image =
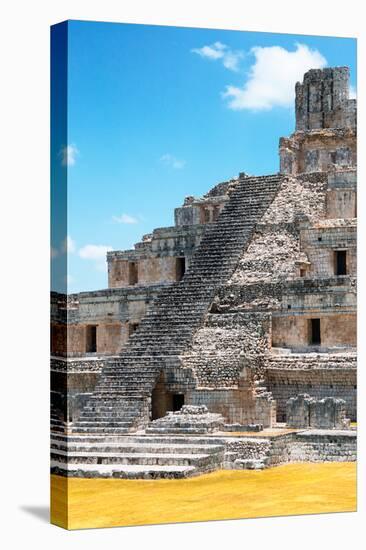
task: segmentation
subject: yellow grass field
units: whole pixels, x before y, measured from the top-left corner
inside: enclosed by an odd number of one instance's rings
[[[261,517],[351,511],[356,511],[356,463],[334,463],[308,464],[285,465],[261,471],[220,471],[189,479],[144,481],[138,480],[64,478],[59,476],[51,476],[52,495],[51,504],[52,523],[70,529],[77,529],[97,527],[127,526],[152,524]],[[69,496],[69,511],[63,509],[62,500]]]

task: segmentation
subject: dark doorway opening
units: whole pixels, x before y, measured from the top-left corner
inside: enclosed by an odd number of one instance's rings
[[[320,319],[310,319],[310,344],[315,345],[320,345],[321,343],[321,334],[320,323]]]
[[[166,415],[167,411],[172,410],[172,395],[167,390],[164,373],[162,372],[152,393],[151,412],[151,419],[154,420],[162,417]]]
[[[179,281],[184,277],[186,267],[185,258],[186,257],[180,257],[176,258],[176,280]]]
[[[86,328],[86,352],[89,353],[95,353],[97,350],[97,326],[95,325],[88,325]]]
[[[129,262],[128,266],[129,270],[128,274],[129,280],[129,285],[133,285],[137,284],[138,280],[138,264],[135,262]]]
[[[346,275],[347,273],[347,252],[345,251],[335,251],[335,271],[336,275]]]
[[[173,411],[179,411],[184,404],[184,394],[173,394],[172,399]]]
[[[128,328],[129,336],[130,336],[135,332],[139,325],[139,323],[135,322],[130,322],[128,326]]]

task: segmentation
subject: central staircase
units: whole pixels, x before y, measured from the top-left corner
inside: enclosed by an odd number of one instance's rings
[[[279,175],[256,177],[244,177],[238,180],[230,191],[230,197],[216,222],[208,225],[200,243],[193,256],[188,270],[181,281],[163,289],[133,335],[119,358],[108,361],[102,371],[94,393],[89,399],[72,428],[73,434],[126,434],[146,425],[149,420],[149,411],[151,394],[167,359],[177,356],[187,349],[195,332],[203,323],[218,288],[230,277],[237,265],[243,251],[248,244],[256,225],[274,199],[284,177]]]

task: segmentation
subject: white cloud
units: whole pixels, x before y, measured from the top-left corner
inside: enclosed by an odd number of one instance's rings
[[[185,166],[186,162],[185,160],[181,160],[170,154],[166,153],[160,157],[160,161],[167,166],[169,166],[175,169],[181,169]]]
[[[295,83],[302,80],[304,73],[311,68],[322,68],[327,65],[327,61],[319,51],[310,49],[307,45],[297,44],[295,51],[289,51],[280,46],[262,47],[255,47],[249,52],[254,55],[255,61],[249,71],[249,78],[242,88],[228,85],[223,95],[228,101],[229,108],[236,110],[248,109],[253,110],[268,110],[275,106],[286,107],[292,107],[295,95]]]
[[[355,87],[351,85],[350,87],[349,94],[349,99],[356,99],[357,97],[357,91]]]
[[[112,247],[107,245],[99,245],[89,244],[79,249],[78,254],[82,259],[89,260],[94,262],[94,268],[98,271],[107,272],[107,267],[106,256],[108,251],[112,250]]]
[[[240,60],[244,57],[244,53],[241,51],[235,51],[231,50],[228,46],[218,41],[213,44],[204,46],[201,48],[195,48],[190,51],[197,54],[204,58],[212,60],[221,60],[222,64],[228,69],[234,71],[239,71],[239,64]]]
[[[79,152],[77,148],[74,144],[69,144],[71,145],[64,146],[61,150],[60,154],[61,158],[61,162],[63,166],[74,166],[76,162],[76,157],[78,156]]]
[[[107,245],[99,245],[89,244],[79,249],[78,255],[83,259],[98,261],[105,258],[108,251],[112,250],[112,247]]]
[[[121,216],[112,216],[113,221],[117,223],[124,224],[136,224],[140,221],[137,218],[128,214],[123,213]]]

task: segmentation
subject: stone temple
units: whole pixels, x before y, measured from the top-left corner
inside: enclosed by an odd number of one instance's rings
[[[356,99],[349,99],[349,71],[347,66],[308,71],[296,86],[296,128],[292,135],[279,140],[280,172],[273,175],[251,176],[241,171],[238,177],[218,184],[201,197],[186,196],[183,205],[175,210],[175,226],[156,229],[136,244],[133,250],[108,252],[108,289],[67,295],[51,293],[52,342],[51,389],[52,472],[70,476],[143,478],[182,477],[223,468],[260,468],[291,461],[356,460],[356,450],[356,374]]]

